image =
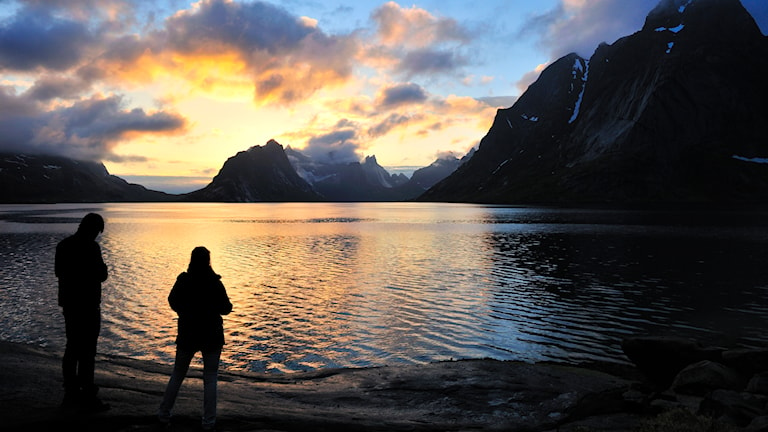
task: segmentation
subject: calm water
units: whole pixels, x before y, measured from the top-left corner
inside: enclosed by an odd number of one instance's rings
[[[690,335],[711,343],[768,346],[768,213],[671,213],[520,208],[421,203],[307,204],[173,204],[0,205],[0,339],[34,343],[63,351],[63,320],[57,304],[53,259],[56,242],[74,231],[84,213],[95,210],[104,216],[108,225],[99,240],[111,275],[104,285],[102,334],[99,352],[172,363],[176,320],[165,299],[178,273],[185,270],[192,248],[202,244],[211,250],[214,269],[221,275],[235,308],[225,320],[224,366],[238,370],[285,372],[331,367],[352,367],[419,363],[450,359],[486,357],[529,361],[552,360],[575,362],[594,359],[624,362],[619,341],[628,335],[651,333]]]

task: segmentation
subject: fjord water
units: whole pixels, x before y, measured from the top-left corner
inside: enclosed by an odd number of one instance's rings
[[[191,249],[202,244],[211,250],[213,267],[222,277],[235,309],[225,320],[224,367],[239,370],[285,372],[332,367],[356,367],[421,363],[448,359],[484,357],[530,361],[549,360],[572,362],[595,360],[626,362],[619,344],[624,337],[639,334],[691,335],[707,343],[752,346],[767,345],[768,303],[768,215],[760,212],[671,212],[557,209],[422,203],[311,203],[260,204],[124,203],[118,204],[0,205],[0,339],[41,345],[63,351],[63,321],[57,303],[53,260],[56,243],[75,230],[81,217],[91,211],[102,213],[108,225],[99,239],[111,275],[103,287],[103,323],[98,352],[169,363],[173,360],[176,320],[165,299],[178,273],[185,270]]]

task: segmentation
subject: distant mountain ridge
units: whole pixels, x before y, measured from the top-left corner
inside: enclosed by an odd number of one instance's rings
[[[768,42],[739,0],[664,0],[648,15],[643,29],[610,45],[602,43],[588,60],[572,53],[549,65],[511,108],[499,110],[491,127],[473,158],[423,195],[421,200],[526,204],[544,203],[567,204],[603,203],[612,204],[677,203],[768,203],[768,164],[757,163],[768,157]]]
[[[391,175],[377,163],[375,156],[366,157],[364,162],[338,163],[318,162],[298,150],[287,148],[286,153],[292,165],[298,174],[306,181],[326,200],[346,202],[355,201],[390,201],[404,199],[393,188],[407,182],[408,178],[403,175]]]
[[[70,202],[139,202],[170,201],[174,200],[174,196],[162,192],[150,190],[140,185],[132,184],[116,176],[109,174],[103,164],[95,162],[78,161],[59,156],[16,154],[0,154],[0,203],[47,203]]]
[[[273,139],[262,146],[254,146],[229,158],[211,182],[203,188],[186,194],[171,194],[150,190],[142,186],[130,183],[109,173],[102,163],[75,160],[59,156],[15,154],[0,154],[0,203],[114,202],[171,201],[216,202],[303,202],[326,201],[399,201],[415,198],[436,182],[446,177],[464,161],[451,156],[438,159],[432,164],[415,171],[411,180],[403,174],[391,175],[377,163],[375,156],[366,157],[363,163],[331,164],[316,162],[299,151],[283,147]]]
[[[410,179],[402,174],[392,175],[379,165],[375,156],[367,156],[362,163],[333,163],[316,161],[299,151],[291,148],[286,148],[286,154],[299,175],[307,181],[325,200],[345,202],[380,201],[401,201],[416,198],[438,181],[450,175],[463,161],[452,156],[447,156],[438,159],[430,165],[416,170]]]
[[[289,148],[285,149],[277,141],[271,140],[263,146],[254,146],[229,158],[211,183],[202,189],[181,195],[181,199],[191,201],[248,202],[311,201],[354,202],[379,201],[401,201],[415,198],[438,181],[448,176],[461,163],[460,159],[449,157],[439,159],[429,166],[416,171],[412,180],[402,174],[392,175],[379,165],[375,156],[367,156],[363,162],[341,163],[318,162],[297,150]]]

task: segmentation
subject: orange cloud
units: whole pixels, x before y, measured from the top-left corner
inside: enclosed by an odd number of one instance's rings
[[[438,42],[451,40],[458,41],[466,40],[466,35],[455,20],[435,17],[425,10],[414,7],[408,8],[402,8],[396,3],[391,1],[383,5],[372,14],[372,18],[378,25],[378,37],[383,44],[391,46],[404,46],[410,48],[423,48]]]

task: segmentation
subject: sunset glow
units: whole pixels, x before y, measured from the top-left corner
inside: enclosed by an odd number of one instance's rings
[[[638,30],[657,0],[604,0],[586,1],[558,0],[472,3],[425,1],[412,4],[366,1],[342,3],[277,2],[216,0],[153,2],[119,0],[100,2],[89,0],[13,0],[0,3],[0,151],[55,154],[103,162],[111,173],[153,189],[177,193],[198,189],[208,183],[229,156],[272,139],[313,156],[351,163],[372,155],[387,169],[426,166],[447,151],[460,157],[476,146],[489,129],[497,109],[510,106],[547,64],[573,50],[587,57],[601,41],[609,42]],[[765,33],[768,24],[768,5],[759,0],[742,0]]]

